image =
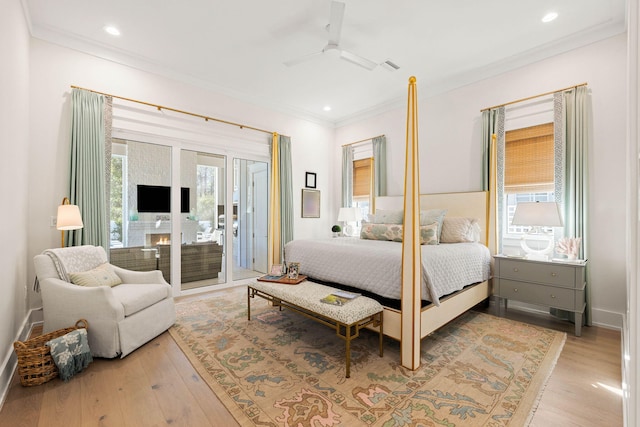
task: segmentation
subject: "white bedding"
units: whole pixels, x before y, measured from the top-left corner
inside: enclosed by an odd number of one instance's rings
[[[399,242],[382,241],[353,238],[331,238],[318,240],[294,240],[285,245],[285,262],[300,262],[300,273],[314,279],[351,286],[374,293],[387,298],[399,300],[401,291],[401,268],[402,246]],[[478,243],[454,243],[456,244],[422,245],[422,299],[432,302],[439,306],[439,298],[461,289],[467,285],[488,280],[490,273],[490,253],[487,247]]]

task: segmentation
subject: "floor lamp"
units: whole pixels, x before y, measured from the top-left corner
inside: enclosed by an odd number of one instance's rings
[[[56,224],[56,228],[61,231],[61,247],[64,247],[64,231],[79,229],[83,228],[83,223],[79,208],[77,205],[71,205],[70,200],[66,197],[64,197],[61,204],[58,207]]]

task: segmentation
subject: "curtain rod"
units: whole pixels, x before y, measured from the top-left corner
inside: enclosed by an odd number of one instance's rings
[[[75,89],[79,89],[102,95],[123,100],[157,108],[158,111],[165,110],[187,115],[203,119],[206,121],[214,121],[239,127],[241,129],[248,129],[266,133],[272,135],[276,133],[271,131],[266,130],[246,125],[224,120],[186,111],[151,103],[129,98],[114,95],[72,85],[71,88]]]
[[[361,140],[358,141],[345,144],[342,145],[342,147],[348,146],[360,143],[371,140],[375,139],[373,138],[384,137],[385,135],[386,134],[382,134],[380,135],[379,135]]]
[[[565,88],[536,95],[516,100],[502,104],[497,105],[480,110],[481,112],[517,103],[540,97],[547,95],[553,94],[557,92],[562,92],[579,87],[587,85],[587,81],[583,83],[571,86]]]

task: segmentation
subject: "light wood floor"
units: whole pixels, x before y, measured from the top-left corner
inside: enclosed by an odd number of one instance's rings
[[[193,368],[168,333],[166,332],[123,359],[96,359],[89,368],[66,383],[56,379],[37,387],[22,387],[18,379],[14,377],[8,396],[0,412],[0,426],[78,427],[83,426],[157,426],[164,425],[197,427],[202,426],[238,426],[236,422]],[[573,337],[573,325],[547,318],[510,310],[505,316],[567,332],[567,340],[557,364],[550,378],[530,426],[551,427],[555,426],[610,427],[622,426],[621,367],[621,341],[619,332],[597,327],[584,328],[582,337]]]

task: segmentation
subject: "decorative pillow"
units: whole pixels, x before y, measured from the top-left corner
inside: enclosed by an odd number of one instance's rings
[[[441,235],[440,238],[440,243],[451,243],[474,242],[478,242],[480,239],[480,226],[478,220],[474,218],[458,217],[445,217],[443,222]]]
[[[403,218],[404,214],[403,210],[388,210],[376,209],[376,213],[374,217],[372,222],[378,224],[403,224]]]
[[[401,242],[403,230],[402,225],[398,224],[389,224],[367,223],[363,223],[361,228],[360,239],[381,240]]]
[[[420,211],[420,226],[427,225],[436,222],[438,226],[438,240],[439,242],[442,231],[442,224],[446,214],[447,210],[445,209],[430,209],[432,210]]]
[[[438,225],[437,221],[427,225],[420,225],[420,241],[421,245],[439,245],[438,230]]]
[[[69,273],[70,281],[76,285],[89,287],[106,286],[111,287],[122,283],[121,279],[114,271],[111,265],[107,263],[105,263],[93,269],[83,272]]]
[[[362,225],[360,237],[361,239],[393,241],[398,242],[402,242],[403,230],[403,226],[398,224],[375,224],[367,223]],[[422,226],[420,226],[420,244],[437,245],[438,243],[437,233],[438,225],[435,221],[434,223]]]

